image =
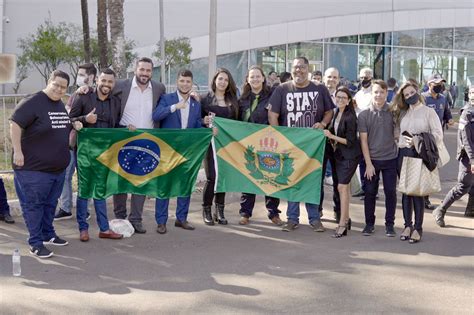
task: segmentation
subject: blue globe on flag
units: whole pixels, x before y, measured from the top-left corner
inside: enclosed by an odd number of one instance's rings
[[[157,143],[148,139],[138,139],[127,143],[118,151],[118,162],[121,168],[126,172],[133,175],[141,176],[146,175],[154,171],[158,166],[160,162],[161,151]]]

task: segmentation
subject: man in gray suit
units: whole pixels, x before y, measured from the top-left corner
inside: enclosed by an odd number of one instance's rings
[[[121,100],[122,117],[119,125],[127,126],[132,130],[137,128],[144,129],[150,129],[160,127],[153,123],[152,115],[153,111],[157,105],[160,96],[166,92],[163,84],[151,80],[153,68],[153,63],[151,59],[143,57],[136,62],[135,75],[132,79],[118,81],[113,94],[118,96]],[[140,195],[132,194],[131,199],[131,210],[128,219],[133,226],[136,233],[146,233],[146,229],[142,226],[142,216],[143,208],[146,196]],[[113,196],[115,218],[124,219],[128,216],[126,206],[128,196],[127,194],[118,194]]]

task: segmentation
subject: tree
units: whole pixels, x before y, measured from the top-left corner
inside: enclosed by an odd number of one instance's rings
[[[125,50],[126,42],[124,32],[124,23],[123,8],[124,0],[108,0],[108,13],[110,28],[111,42],[112,62],[112,66],[115,71],[119,77],[125,77],[126,73],[126,61]]]
[[[108,67],[108,48],[107,25],[107,2],[104,0],[100,0],[102,1],[98,1],[97,27],[98,38],[99,58],[99,68],[103,68]]]
[[[89,21],[88,12],[88,4],[87,0],[81,0],[82,25],[83,29],[83,35],[84,57],[84,62],[89,63],[91,59],[90,37]]]
[[[25,38],[19,40],[19,47],[23,50],[22,54],[29,62],[41,75],[44,79],[46,84],[51,72],[59,67],[60,64],[69,62],[76,59],[82,54],[82,50],[73,44],[75,39],[71,37],[73,33],[71,31],[71,26],[63,22],[55,26],[49,18],[44,23],[40,25],[34,34],[30,34]]]
[[[13,88],[14,94],[18,94],[20,87],[21,83],[28,77],[29,68],[30,68],[28,60],[24,55],[20,55],[17,59],[17,68],[16,79],[15,84]]]
[[[190,57],[192,49],[189,38],[185,37],[180,37],[173,39],[169,40],[165,40],[165,63],[166,69],[168,72],[171,66],[183,66],[189,64],[191,60]],[[162,57],[160,51],[160,43],[157,43],[157,50],[154,51],[153,55],[160,61]]]

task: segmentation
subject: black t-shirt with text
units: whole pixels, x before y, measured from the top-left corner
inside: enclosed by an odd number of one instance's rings
[[[21,137],[21,146],[24,157],[24,164],[21,168],[13,165],[14,169],[38,171],[57,173],[61,172],[66,169],[70,161],[69,142],[69,134],[72,127],[68,114],[62,101],[52,101],[44,92],[40,91],[25,98],[19,103],[12,114],[11,119],[23,129]]]
[[[325,112],[333,109],[334,105],[330,96],[328,89],[323,85],[317,85],[310,81],[309,85],[303,88],[297,88],[291,80],[278,86],[273,93],[270,99],[271,111],[279,114],[279,125],[290,127],[311,127],[316,123],[322,121]]]

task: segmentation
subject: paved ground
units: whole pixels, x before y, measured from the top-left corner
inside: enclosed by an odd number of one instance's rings
[[[70,241],[70,245],[62,248],[54,248],[55,258],[40,260],[29,255],[25,240],[28,234],[20,216],[16,225],[7,225],[0,221],[0,314],[47,314],[51,313],[90,314],[182,313],[231,314],[280,314],[350,313],[361,314],[397,313],[444,314],[474,314],[473,267],[474,263],[473,220],[462,217],[467,198],[456,203],[447,216],[448,228],[442,229],[435,226],[430,211],[426,211],[423,242],[413,245],[383,235],[383,194],[378,202],[376,234],[369,237],[361,236],[363,225],[363,207],[358,199],[352,198],[351,215],[354,225],[347,238],[335,239],[330,237],[336,225],[330,211],[325,211],[324,222],[329,231],[317,234],[308,228],[305,214],[299,229],[290,233],[283,232],[266,218],[263,201],[259,200],[251,226],[238,226],[238,194],[228,195],[226,212],[230,225],[208,227],[202,223],[200,211],[200,196],[197,192],[192,199],[190,220],[198,228],[191,232],[173,227],[174,217],[169,220],[167,235],[156,234],[152,200],[147,201],[144,219],[148,233],[119,241],[98,240],[95,221],[90,228],[92,238],[88,244],[79,242],[76,224],[72,219],[55,224],[59,235]],[[436,204],[454,183],[458,168],[453,161],[441,171],[443,182],[443,192],[431,198]],[[22,278],[11,277],[11,253],[17,246],[22,252]],[[454,131],[449,130],[446,135],[448,150],[455,152]],[[400,205],[397,210],[396,228],[399,234],[403,223]],[[325,208],[332,208],[329,202]]]

